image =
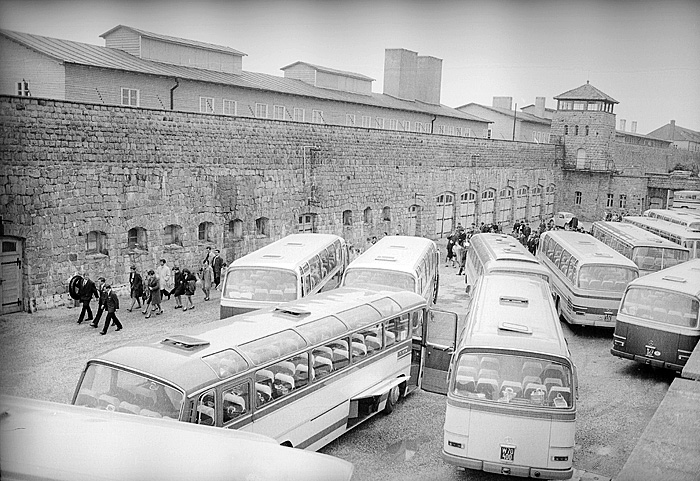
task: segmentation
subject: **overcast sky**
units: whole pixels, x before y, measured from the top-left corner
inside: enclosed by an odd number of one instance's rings
[[[536,96],[547,97],[546,107],[556,107],[553,97],[588,82],[620,102],[616,107],[617,120],[626,119],[628,131],[633,120],[638,122],[637,133],[647,133],[675,119],[678,125],[700,132],[700,0],[420,0],[249,0],[157,0],[0,0],[0,28],[100,45],[105,43],[99,36],[120,23],[153,32],[231,47],[247,54],[243,61],[243,70],[281,75],[280,68],[298,60],[374,77],[373,91],[382,92],[385,48],[404,48],[443,60],[441,102],[453,108],[472,102],[490,105],[494,96],[510,96],[518,107],[534,103]]]

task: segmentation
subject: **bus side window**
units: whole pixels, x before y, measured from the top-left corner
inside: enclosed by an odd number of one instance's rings
[[[215,391],[211,390],[201,395],[198,400],[196,409],[197,413],[197,423],[199,424],[212,426],[215,425],[215,409],[216,405],[215,400]]]
[[[411,313],[411,317],[412,335],[414,337],[418,337],[418,338],[422,337],[422,330],[424,311],[422,310]]]
[[[379,324],[361,332],[360,334],[364,336],[364,342],[367,349],[367,355],[370,356],[379,352],[382,348],[382,329],[380,324]]]
[[[409,331],[409,314],[404,314],[399,317],[393,319],[387,322],[385,333],[385,340],[387,345],[407,339]]]
[[[227,389],[223,391],[222,402],[222,406],[223,410],[222,417],[224,425],[237,418],[250,412],[250,398],[249,385],[247,381],[232,388]]]
[[[296,372],[296,366],[292,360],[292,358],[269,366],[269,371],[273,374],[272,397],[275,399],[285,396],[295,389],[296,385],[294,377]],[[308,383],[308,370],[306,380]]]

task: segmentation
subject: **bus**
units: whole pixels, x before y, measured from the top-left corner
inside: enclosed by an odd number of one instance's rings
[[[682,370],[700,338],[699,314],[700,308],[700,259],[696,259],[641,278],[630,283],[623,298],[616,324],[611,351],[613,355],[658,367],[678,371]]]
[[[700,211],[700,191],[696,190],[687,190],[683,191],[674,191],[673,194],[672,209],[686,209],[691,210]]]
[[[464,326],[456,343],[456,324],[451,332],[455,338],[446,339],[444,326],[428,321],[424,335],[426,350],[422,357],[423,369],[421,389],[447,394],[442,457],[446,462],[460,467],[500,474],[547,479],[567,479],[572,477],[575,442],[577,402],[577,375],[557,314],[549,286],[542,278],[507,275],[483,276],[474,288]]]
[[[508,235],[492,233],[480,233],[472,236],[466,260],[465,273],[466,292],[469,293],[474,284],[482,275],[491,274],[514,274],[538,277],[550,282],[550,271],[516,239]]]
[[[668,209],[649,209],[644,212],[644,216],[661,219],[662,220],[683,226],[691,230],[700,231],[700,211],[696,212],[684,210],[683,211]]]
[[[689,251],[679,245],[632,224],[616,222],[599,221],[592,223],[591,234],[596,238],[631,260],[638,266],[640,275],[644,275],[664,269],[689,260]]]
[[[434,241],[425,238],[412,236],[385,236],[378,241],[348,265],[341,286],[354,287],[363,287],[370,284],[414,292],[420,294],[430,303],[436,302],[439,288],[439,251]]]
[[[661,219],[642,216],[624,216],[623,222],[635,225],[688,249],[690,259],[700,258],[700,231],[696,231],[690,230],[684,226],[668,222]]]
[[[213,322],[185,333],[119,347],[88,361],[81,375],[72,399],[73,404],[95,408],[253,432],[274,438],[279,444],[310,450],[317,450],[379,412],[391,413],[400,398],[417,387],[422,324],[428,312],[428,303],[421,295],[405,291],[382,291],[353,288],[340,288],[276,306]]]
[[[18,397],[2,395],[0,399],[2,438],[0,445],[0,477],[4,480],[53,480],[57,481],[100,480],[104,481],[205,479],[212,481],[238,481],[284,479],[291,481],[349,481],[354,469],[351,463],[323,454],[293,450],[280,446],[271,438],[251,433],[216,429],[106,411],[98,411],[81,407]]]
[[[552,273],[551,284],[557,310],[561,317],[570,324],[614,327],[618,308],[623,293],[628,283],[639,276],[639,269],[635,263],[589,234],[570,231],[547,231],[541,237],[537,256]]]
[[[349,259],[348,247],[344,239],[336,235],[312,233],[291,234],[283,238],[233,261],[226,270],[221,283],[220,317],[221,319],[257,309],[273,306],[277,304],[338,287]]]

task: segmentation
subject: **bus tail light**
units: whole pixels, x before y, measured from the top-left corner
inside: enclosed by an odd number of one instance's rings
[[[684,363],[686,363],[691,355],[691,351],[681,350],[683,349],[679,349],[677,350],[678,356],[678,361]]]
[[[622,336],[615,334],[613,336],[614,347],[617,348],[621,348],[625,346],[626,339],[627,338]]]

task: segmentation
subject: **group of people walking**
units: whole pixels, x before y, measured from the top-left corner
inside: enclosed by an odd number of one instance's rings
[[[175,302],[174,309],[195,310],[193,299],[198,283],[205,295],[204,300],[209,301],[212,287],[218,289],[224,264],[218,249],[211,253],[211,248],[207,247],[206,255],[198,272],[199,275],[187,268],[181,269],[177,266],[170,268],[165,259],[160,259],[158,267],[147,271],[145,279],[137,270],[135,265],[130,266],[129,284],[131,304],[127,311],[132,312],[135,308],[141,310],[146,318],[163,313],[162,303],[174,296]],[[91,321],[91,326],[97,328],[104,310],[108,313],[101,334],[105,336],[112,322],[116,327],[116,331],[122,330],[123,326],[117,317],[116,312],[119,308],[119,299],[103,276],[98,278],[98,284],[94,283],[88,275],[83,275],[78,297],[83,306],[77,323],[81,324],[84,320]],[[90,304],[93,298],[98,299],[98,309],[94,318]]]

